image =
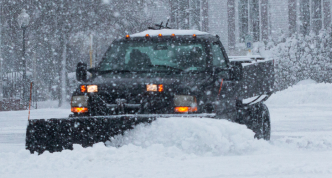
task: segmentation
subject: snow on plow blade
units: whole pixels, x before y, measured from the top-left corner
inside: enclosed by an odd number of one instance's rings
[[[29,120],[26,133],[26,148],[32,154],[36,152],[41,155],[44,151],[55,152],[59,152],[65,149],[73,150],[73,144],[79,144],[85,147],[91,146],[95,143],[101,142],[105,142],[115,135],[122,134],[127,130],[132,129],[136,125],[142,123],[150,123],[157,118],[153,116],[106,116],[104,117],[76,117],[61,119],[47,119]]]

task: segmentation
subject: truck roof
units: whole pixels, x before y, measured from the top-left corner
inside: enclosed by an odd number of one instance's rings
[[[152,37],[156,37],[160,34],[162,34],[164,36],[172,36],[170,35],[175,34],[177,36],[191,36],[195,34],[195,35],[199,36],[203,35],[207,35],[212,36],[212,35],[206,32],[204,32],[197,30],[186,30],[168,29],[161,29],[159,30],[148,30],[141,32],[130,35],[130,37],[144,37],[148,34]]]

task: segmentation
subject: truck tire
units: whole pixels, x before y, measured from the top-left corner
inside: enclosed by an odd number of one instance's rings
[[[247,127],[254,131],[255,135],[255,138],[259,139],[270,140],[271,131],[270,116],[268,108],[265,104],[261,103],[256,103],[258,104],[253,105],[249,108],[250,120],[248,123]]]

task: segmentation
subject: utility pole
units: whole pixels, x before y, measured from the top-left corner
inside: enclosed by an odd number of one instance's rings
[[[26,92],[28,87],[27,82],[26,70],[27,70],[26,66],[25,49],[25,33],[27,28],[29,24],[30,18],[31,17],[27,14],[25,9],[22,9],[22,11],[19,15],[17,19],[19,25],[23,31],[23,47],[22,54],[23,72],[23,104],[26,109],[28,105],[28,101],[27,94]]]
[[[37,62],[36,55],[36,51],[34,51],[33,56],[33,85],[34,83],[33,88],[33,92],[34,90],[33,97],[34,95],[33,100],[35,104],[36,102],[36,106],[35,106],[37,110],[37,86],[36,88],[37,84]]]
[[[93,36],[91,32],[90,37],[90,53],[89,51],[90,55],[90,66],[91,68],[94,67],[93,52]]]

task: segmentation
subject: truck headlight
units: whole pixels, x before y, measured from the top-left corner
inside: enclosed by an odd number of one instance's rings
[[[86,92],[90,93],[94,93],[98,92],[98,86],[96,85],[86,85],[88,86],[84,85],[82,85],[80,86],[80,90],[82,93],[86,93]]]
[[[96,85],[88,85],[87,88],[87,92],[90,93],[94,93],[98,92],[98,86]]]
[[[175,108],[174,111],[180,113],[196,112],[197,110],[197,101],[195,96],[181,95],[175,95],[174,98],[174,104]]]
[[[88,112],[88,96],[73,96],[71,102],[71,112],[76,113],[83,113]]]

